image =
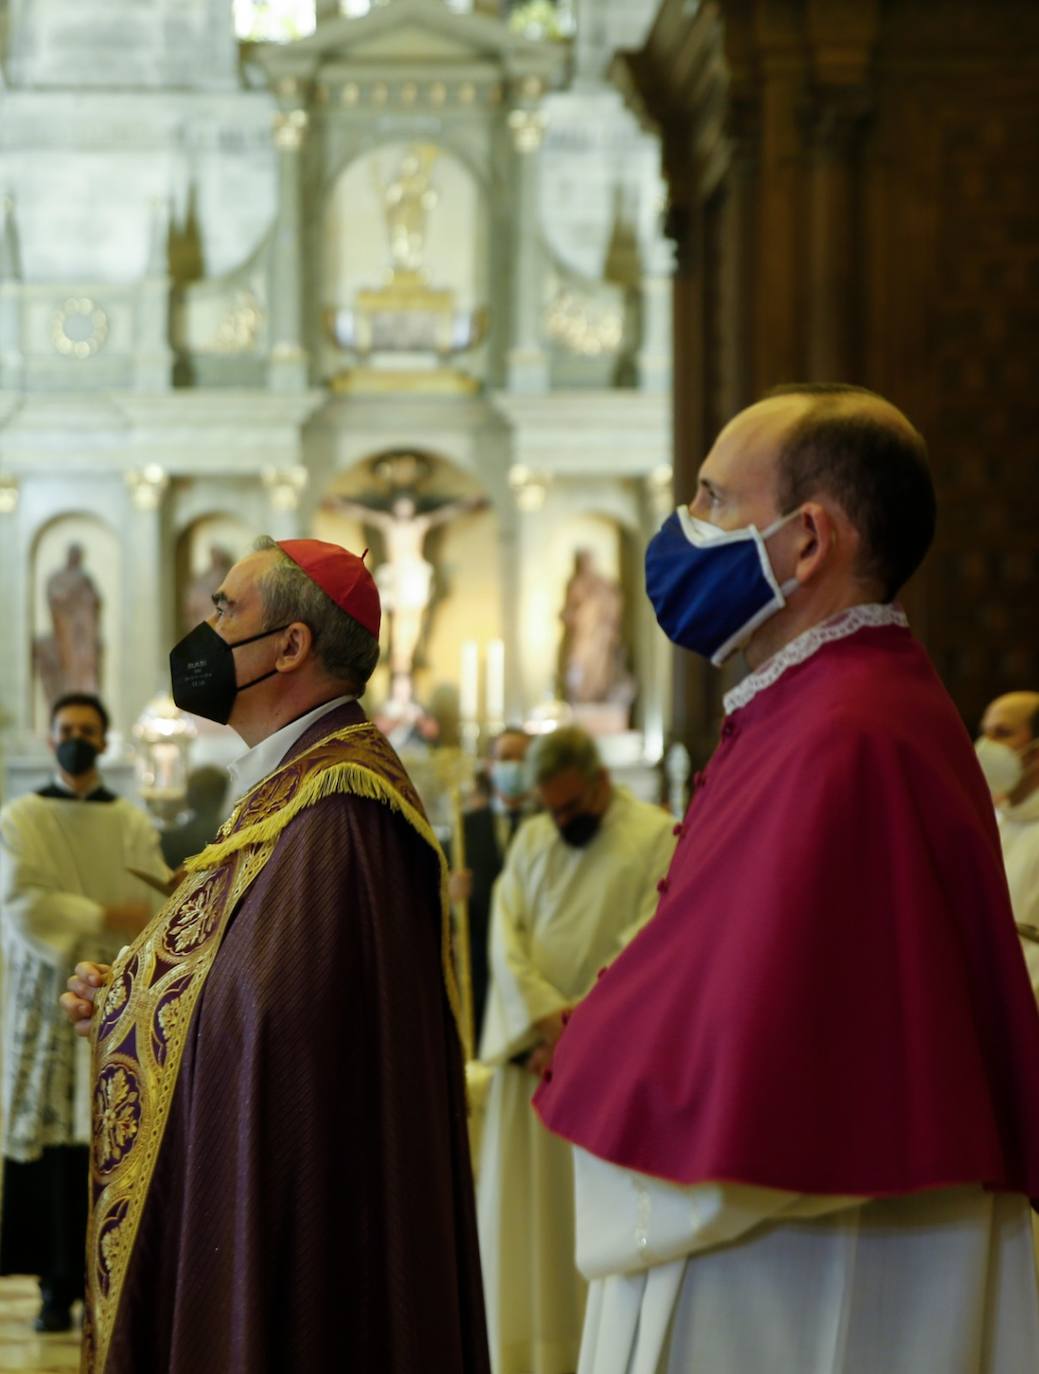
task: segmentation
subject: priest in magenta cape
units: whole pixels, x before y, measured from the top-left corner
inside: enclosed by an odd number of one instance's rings
[[[355,702],[378,657],[379,603],[373,581],[359,559],[327,543],[265,540],[230,572],[214,598],[215,611],[171,653],[174,697],[183,708],[232,725],[252,748],[232,769],[240,799],[215,842],[188,864],[188,874],[157,919],[115,964],[93,1011],[96,1077],[84,1369],[95,1374],[264,1374],[341,1369],[403,1373],[430,1367],[484,1374],[488,1367],[455,994],[445,920],[446,866],[410,781],[395,754]],[[83,967],[65,1002],[74,1020],[88,1010],[90,971]]]
[[[575,1144],[579,1266],[591,1281],[580,1374],[1010,1374],[1039,1367],[1039,1307],[1028,1198],[1039,1198],[1039,1025],[1009,906],[992,807],[966,731],[892,596],[927,550],[935,516],[923,442],[895,407],[855,388],[807,387],[787,390],[735,417],[703,465],[695,503],[671,517],[647,550],[647,587],[662,627],[676,643],[721,663],[740,644],[755,671],[728,694],[720,744],[695,789],[656,915],[574,1012],[534,1104],[546,1126]]]

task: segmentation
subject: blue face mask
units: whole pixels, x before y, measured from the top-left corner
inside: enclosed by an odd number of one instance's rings
[[[645,566],[647,592],[659,623],[669,639],[720,666],[759,627],[786,604],[786,599],[800,584],[794,578],[779,586],[764,541],[801,513],[795,510],[760,532],[755,525],[727,531],[691,516],[683,506],[667,519],[647,548]]]
[[[516,801],[526,796],[527,788],[525,766],[523,762],[518,760],[497,760],[492,763],[491,772],[492,782],[496,792],[505,800]]]

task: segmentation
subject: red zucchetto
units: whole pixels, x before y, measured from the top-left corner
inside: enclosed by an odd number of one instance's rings
[[[373,636],[378,638],[381,621],[381,603],[375,580],[361,558],[334,543],[313,539],[278,540],[278,547],[318,586],[329,596],[338,607],[348,614]]]

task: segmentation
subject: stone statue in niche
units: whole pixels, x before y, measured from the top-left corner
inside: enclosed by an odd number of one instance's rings
[[[182,605],[182,623],[185,631],[192,629],[202,621],[208,619],[212,612],[212,595],[220,586],[235,561],[233,556],[223,545],[211,544],[209,548],[210,565],[190,578],[184,593]]]
[[[102,667],[102,646],[100,630],[102,600],[94,582],[84,567],[84,551],[79,543],[67,545],[65,566],[49,576],[46,585],[46,594],[52,627],[50,635],[38,637],[34,645],[34,659],[48,704],[69,691],[99,692]]]
[[[574,570],[567,584],[561,617],[563,632],[560,654],[560,675],[563,698],[576,708],[612,704],[623,708],[623,722],[616,728],[626,728],[627,710],[634,697],[634,683],[627,667],[627,653],[623,638],[624,599],[621,584],[599,572],[591,550],[580,549],[575,552]]]
[[[484,509],[488,503],[481,497],[450,500],[420,511],[414,495],[398,491],[392,498],[389,510],[383,509],[378,501],[363,501],[339,496],[326,498],[325,508],[358,518],[379,530],[385,539],[386,559],[374,572],[381,596],[383,610],[391,618],[390,669],[392,679],[404,678],[410,686],[425,614],[432,596],[434,568],[424,557],[424,545],[430,531],[460,515]]]
[[[439,154],[438,149],[431,145],[415,145],[407,149],[395,177],[382,190],[392,267],[394,276],[419,273],[423,264],[428,219],[440,199],[430,174]]]

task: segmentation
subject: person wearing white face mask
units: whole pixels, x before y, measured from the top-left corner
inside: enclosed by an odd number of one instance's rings
[[[1039,692],[1022,691],[1000,696],[984,712],[976,751],[995,803],[1010,895],[1034,992],[1039,999]]]

